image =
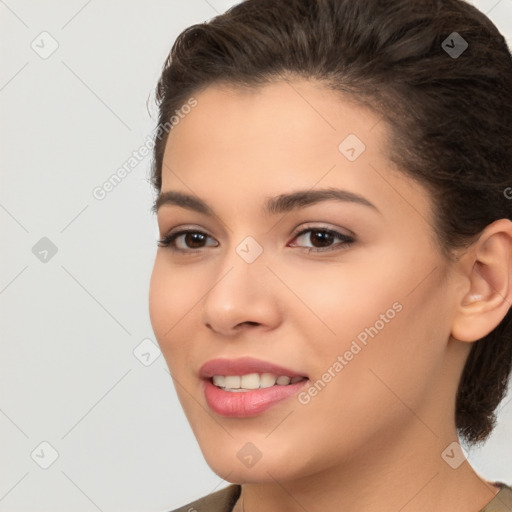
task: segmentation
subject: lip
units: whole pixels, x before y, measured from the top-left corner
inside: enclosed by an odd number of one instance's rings
[[[295,395],[302,389],[310,383],[309,378],[294,384],[284,385],[277,385],[267,388],[261,388],[253,390],[240,392],[234,392],[226,391],[214,385],[210,379],[203,380],[203,390],[207,404],[212,411],[221,416],[240,418],[244,418],[258,415]]]
[[[277,376],[287,376],[292,377],[299,376],[309,378],[305,374],[292,370],[270,362],[249,357],[235,359],[221,358],[213,359],[208,361],[202,365],[199,372],[202,379],[209,379],[216,375],[231,376],[236,376],[254,373],[271,373]]]
[[[221,416],[242,418],[254,416],[262,413],[268,409],[298,393],[301,389],[309,383],[309,379],[306,375],[273,363],[248,357],[233,359],[220,358],[208,361],[200,368],[200,375],[203,380],[203,390],[206,401],[211,410]],[[261,388],[249,391],[237,392],[226,391],[214,385],[211,378],[216,375],[243,375],[251,373],[271,373],[277,376],[304,377],[306,379],[293,384],[283,385],[277,385],[267,388]]]

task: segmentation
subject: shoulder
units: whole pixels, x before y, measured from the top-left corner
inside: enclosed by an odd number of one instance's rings
[[[502,482],[494,482],[500,489],[498,493],[494,497],[480,512],[509,512],[512,508],[512,487]]]
[[[225,488],[210,494],[170,512],[231,512],[233,507],[240,495],[241,491],[241,486],[236,484],[232,484]]]

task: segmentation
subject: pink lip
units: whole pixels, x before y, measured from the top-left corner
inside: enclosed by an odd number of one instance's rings
[[[207,403],[211,410],[218,414],[223,416],[244,418],[257,415],[265,411],[269,408],[299,392],[309,382],[307,376],[290,369],[268,362],[247,357],[238,359],[215,359],[207,362],[200,368],[200,375],[204,382],[203,392]],[[306,379],[293,384],[285,385],[277,385],[267,388],[262,388],[249,391],[239,392],[226,391],[214,385],[211,378],[215,375],[244,375],[250,373],[271,373],[277,376],[287,376],[292,377],[299,376],[306,377]]]
[[[221,375],[225,376],[230,375],[243,375],[251,373],[271,373],[277,376],[290,376],[288,377],[300,376],[307,377],[306,375],[295,371],[269,362],[248,357],[234,359],[220,358],[211,360],[202,365],[199,372],[202,379],[209,379],[215,375]]]

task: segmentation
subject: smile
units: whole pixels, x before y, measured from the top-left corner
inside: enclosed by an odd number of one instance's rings
[[[248,357],[235,359],[220,358],[208,361],[200,368],[199,375],[203,382],[203,389],[206,402],[212,411],[223,416],[243,418],[257,415],[297,393],[310,381],[307,376],[296,371],[270,362]]]
[[[240,392],[276,386],[285,386],[299,382],[306,379],[305,377],[297,376],[291,377],[283,375],[282,377],[271,373],[264,373],[260,374],[256,373],[251,373],[240,376],[236,375],[232,376],[227,376],[217,375],[213,376],[212,381],[214,385],[227,391]]]

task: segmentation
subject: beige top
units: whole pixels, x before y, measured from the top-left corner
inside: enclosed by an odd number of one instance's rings
[[[171,512],[231,512],[241,493],[241,486],[236,484],[232,484],[227,487],[190,503]],[[512,487],[500,482],[493,483],[501,488],[494,497],[480,512],[512,512]]]

